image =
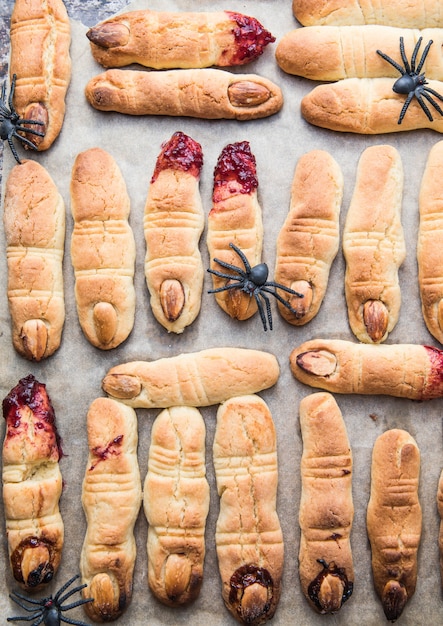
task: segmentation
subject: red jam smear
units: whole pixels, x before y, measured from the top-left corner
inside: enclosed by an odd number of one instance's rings
[[[423,398],[426,399],[438,398],[443,397],[443,351],[431,346],[424,346],[429,358],[431,365],[431,372],[428,378],[423,394]]]
[[[2,404],[3,414],[7,424],[6,439],[20,435],[25,435],[21,417],[21,412],[26,405],[31,410],[33,417],[34,427],[36,431],[41,431],[41,436],[46,436],[48,440],[50,447],[56,449],[58,454],[58,460],[63,456],[61,443],[61,439],[57,431],[55,420],[55,413],[49,397],[46,390],[46,385],[37,381],[34,376],[31,374],[19,381],[19,382],[4,399]]]
[[[170,169],[188,172],[195,176],[198,180],[203,163],[203,155],[201,145],[190,137],[180,131],[176,131],[172,136],[170,140],[162,144],[162,149],[158,157],[152,178],[150,183],[154,183],[161,171]]]
[[[116,437],[105,446],[98,446],[94,447],[91,451],[93,455],[97,460],[90,466],[89,471],[94,470],[98,463],[107,459],[111,456],[118,456],[120,453],[120,447],[123,441],[123,435],[119,435]]]
[[[256,173],[256,160],[250,149],[249,142],[243,141],[227,145],[222,151],[215,168],[214,173],[213,203],[217,203],[225,199],[232,195],[243,194],[248,194],[254,192],[258,186],[258,181]]]
[[[226,11],[231,20],[235,22],[237,26],[232,29],[235,40],[235,48],[231,51],[227,51],[223,53],[222,60],[218,65],[240,65],[247,64],[261,55],[268,44],[275,41],[275,37],[267,30],[262,25],[257,19],[236,12]]]

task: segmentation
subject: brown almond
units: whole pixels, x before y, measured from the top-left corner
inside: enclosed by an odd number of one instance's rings
[[[46,351],[48,338],[48,331],[44,322],[39,319],[33,319],[25,322],[22,328],[21,336],[24,352],[27,359],[39,361],[44,357]]]
[[[130,399],[139,395],[142,388],[139,379],[135,376],[120,374],[107,374],[102,381],[102,387],[104,391],[113,397],[124,399]]]
[[[93,311],[93,317],[94,325],[98,341],[105,346],[111,342],[116,332],[118,323],[116,310],[112,304],[105,302],[100,302],[95,305]]]
[[[25,549],[22,555],[21,562],[21,574],[26,585],[33,580],[35,573],[41,572],[46,569],[49,563],[50,557],[48,549],[46,546],[40,544],[34,547]],[[35,581],[38,585],[41,581],[37,575],[38,580]]]
[[[176,599],[180,597],[187,589],[191,580],[191,572],[192,574],[191,564],[188,558],[183,554],[171,554],[166,560],[164,573],[165,591],[169,598]]]
[[[163,312],[166,318],[169,322],[173,322],[177,320],[181,314],[183,310],[185,302],[185,293],[182,284],[177,279],[168,279],[162,282],[160,289],[160,301]]]
[[[258,623],[258,617],[265,616],[269,605],[268,588],[256,582],[244,589],[243,595],[241,601],[241,616],[243,623],[247,624],[250,623]]]
[[[108,49],[127,45],[130,35],[129,27],[121,23],[109,22],[91,28],[86,34],[87,38],[94,44],[100,47]]]
[[[387,309],[383,302],[379,300],[367,300],[363,307],[363,319],[368,335],[375,344],[381,341],[385,335],[387,331],[389,318]]]
[[[248,319],[250,316],[250,308],[256,301],[239,289],[232,289],[227,292],[226,301],[226,305],[228,313],[233,319],[242,320]],[[226,283],[231,285],[231,280]]]
[[[318,593],[318,600],[323,612],[327,614],[336,613],[341,608],[344,591],[344,585],[339,576],[327,574],[324,578],[321,583]]]
[[[43,134],[45,134],[49,123],[49,116],[47,108],[41,103],[31,103],[26,109],[23,114],[23,119],[34,120],[43,123],[41,124],[24,124],[25,127]],[[45,137],[36,135],[30,133],[24,133],[25,137],[38,148]],[[29,149],[29,147],[25,145],[25,149]]]
[[[329,376],[335,372],[337,365],[337,360],[334,354],[326,350],[319,350],[317,351],[308,351],[297,356],[296,362],[299,367],[309,373],[323,377]]]
[[[242,80],[231,84],[228,88],[228,97],[231,104],[237,107],[255,107],[260,105],[267,101],[271,97],[271,93],[267,87],[259,83],[247,80]]]
[[[313,290],[311,284],[307,281],[303,280],[299,280],[293,282],[290,286],[290,288],[302,296],[291,295],[288,301],[291,307],[295,312],[296,318],[300,319],[306,315],[309,311],[312,303],[313,295]]]

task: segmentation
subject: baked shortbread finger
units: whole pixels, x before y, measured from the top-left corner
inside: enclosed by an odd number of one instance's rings
[[[169,141],[165,142],[158,157],[149,188],[144,215],[144,231],[146,243],[145,276],[150,295],[151,308],[156,319],[170,332],[180,333],[194,321],[200,311],[204,272],[198,245],[204,226],[204,214],[199,189],[199,182],[203,159],[201,145],[182,132],[176,132]]]
[[[400,154],[394,147],[387,145],[376,145],[365,149],[359,160],[355,186],[346,218],[343,235],[343,251],[346,262],[345,283],[345,292],[349,321],[352,331],[362,343],[379,343],[385,340],[397,323],[400,311],[401,299],[398,271],[406,256],[406,249],[401,221],[401,215],[403,188],[403,169]]]
[[[205,552],[205,524],[209,509],[209,486],[206,479],[205,458],[205,423],[197,408],[181,406],[163,410],[156,419],[152,428],[148,468],[144,486],[144,508],[149,525],[147,545],[148,555],[148,582],[151,590],[160,601],[170,606],[179,606],[194,601],[199,594],[203,578],[203,567]]]
[[[14,107],[21,118],[41,121],[44,125],[30,125],[33,130],[45,133],[43,138],[29,133],[24,136],[34,144],[39,152],[48,149],[60,133],[65,113],[65,99],[71,76],[71,62],[69,50],[71,40],[69,19],[64,3],[60,0],[16,0],[12,11],[10,32],[11,52],[9,69],[11,77],[15,74],[17,78],[14,96]]]
[[[302,156],[297,163],[291,189],[291,198],[289,212],[278,236],[275,273],[275,281],[302,294],[303,298],[294,297],[281,291],[280,295],[287,301],[296,313],[291,311],[278,302],[279,311],[286,321],[294,325],[302,325],[310,321],[317,313],[325,295],[331,266],[339,248],[339,215],[343,192],[343,177],[339,166],[328,152],[321,150],[313,150]]]
[[[443,251],[441,245],[441,235],[443,228],[443,195],[441,189],[441,178],[443,174],[443,142],[439,141],[430,150],[421,183],[419,199],[419,207],[420,217],[417,249],[418,277],[423,317],[429,331],[439,342],[443,344]]]
[[[188,68],[201,68],[213,66],[227,66],[242,65],[254,60],[263,53],[265,47],[276,39],[255,18],[231,11],[185,12],[176,12],[141,10],[124,13],[113,17],[91,28],[86,34],[91,43],[91,50],[94,57],[103,67],[119,67],[135,63],[155,69]]]
[[[126,339],[133,328],[135,312],[135,291],[133,282],[135,262],[135,242],[133,233],[128,221],[130,202],[125,183],[117,164],[111,155],[99,148],[92,148],[77,155],[72,171],[71,186],[71,207],[74,223],[71,244],[71,258],[75,273],[75,292],[79,322],[86,337],[94,346],[106,350],[116,347]]]
[[[86,98],[93,107],[102,111],[113,111],[133,115],[160,115],[193,117],[205,119],[225,119],[248,120],[266,117],[277,113],[283,105],[283,97],[280,88],[268,79],[254,74],[235,74],[219,69],[189,69],[154,72],[112,69],[105,72],[91,79],[86,87]]]
[[[301,105],[301,111],[304,118],[313,125],[332,130],[362,134],[380,134],[429,128],[437,132],[443,132],[443,118],[431,108],[433,121],[429,120],[415,98],[411,101],[401,125],[398,121],[406,96],[395,93],[392,88],[395,81],[391,78],[350,78],[330,84],[319,85],[302,98]],[[443,95],[443,82],[432,80],[428,80],[426,86]]]
[[[8,282],[7,291],[12,324],[12,341],[17,352],[28,359],[39,361],[51,355],[59,348],[65,317],[62,263],[64,251],[65,225],[65,209],[63,200],[48,172],[38,162],[27,160],[12,169],[7,179],[3,215],[7,249]]]
[[[335,81],[347,78],[365,78],[392,77],[396,79],[400,76],[398,70],[388,63],[377,53],[378,48],[402,65],[399,44],[401,36],[404,41],[406,56],[410,60],[419,37],[423,38],[422,51],[429,40],[433,41],[426,58],[426,75],[427,79],[443,80],[443,58],[441,54],[443,35],[441,28],[412,29],[398,28],[394,26],[372,25],[344,26],[325,26],[318,25],[295,29],[285,34],[279,42],[275,53],[277,62],[285,72],[313,80],[326,81]]]
[[[412,3],[407,0],[397,0],[393,1],[382,0],[377,3],[370,3],[363,0],[331,0],[327,2],[316,0],[294,0],[292,5],[294,16],[303,26],[332,24],[339,25],[374,24],[382,24],[396,26],[404,28],[425,28],[430,27],[439,28],[443,26],[443,17],[438,0],[424,0],[420,3]]]
[[[110,369],[103,380],[102,385],[105,392],[136,408],[167,408],[180,405],[200,407],[221,403],[231,397],[257,392],[270,387],[277,382],[279,375],[279,366],[277,360],[272,354],[260,351],[237,348],[214,348],[192,353],[182,354],[149,362],[137,361],[118,365]]]
[[[82,487],[82,505],[88,522],[80,559],[82,582],[87,585],[82,592],[84,598],[93,598],[93,602],[84,605],[85,611],[92,620],[99,622],[107,622],[118,618],[127,607],[131,600],[136,548],[133,529],[142,502],[141,485],[137,457],[138,438],[136,413],[131,408],[109,398],[98,398],[91,403],[87,416],[87,426],[89,454]]]
[[[443,397],[443,382],[441,374],[443,363],[443,351],[429,346],[410,344],[379,345],[354,343],[342,340],[331,340],[315,339],[304,343],[293,350],[290,356],[290,364],[293,375],[302,383],[336,393],[353,394],[379,394],[421,400]]]
[[[32,374],[18,382],[3,401],[3,414],[6,421],[6,431],[3,447],[2,463],[3,495],[9,558],[13,576],[26,590],[35,590],[50,582],[56,573],[60,563],[64,539],[64,527],[59,508],[59,501],[62,491],[62,478],[58,462],[62,455],[61,443],[57,430],[54,410],[44,384],[37,381]]]
[[[372,458],[371,477],[371,490],[367,513],[367,529],[372,551],[372,570],[375,589],[380,598],[387,619],[393,622],[399,618],[407,602],[414,594],[417,577],[417,554],[420,542],[422,523],[422,514],[418,496],[420,464],[420,452],[414,439],[408,432],[398,429],[391,429],[379,436],[374,445]]]
[[[332,394],[319,392],[305,397],[300,402],[300,423],[303,445],[301,468],[302,488],[299,515],[301,534],[299,556],[299,571],[302,590],[312,608],[323,614],[337,612],[353,592],[354,571],[350,540],[354,511],[352,495],[352,454],[342,414]]]
[[[278,476],[275,427],[269,408],[259,396],[250,395],[229,399],[219,407],[213,447],[214,465],[218,492],[220,496],[220,510],[216,528],[216,547],[224,601],[228,609],[239,622],[252,625],[263,624],[273,616],[279,602],[284,555],[283,539],[276,508],[276,499]]]
[[[225,274],[232,274],[231,270],[225,270],[216,260],[243,268],[241,260],[236,252],[230,247],[231,243],[237,246],[243,253],[252,267],[260,263],[263,243],[263,227],[262,214],[257,192],[258,184],[255,158],[247,140],[226,145],[219,156],[214,172],[214,180],[212,200],[212,207],[208,216],[207,243],[210,259],[210,268]],[[237,289],[229,289],[215,294],[216,300],[220,307],[234,319],[243,320],[250,318],[257,310],[257,303],[250,293]],[[232,284],[230,280],[212,274],[213,290]]]

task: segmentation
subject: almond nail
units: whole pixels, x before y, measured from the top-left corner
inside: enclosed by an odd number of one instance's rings
[[[164,574],[165,586],[165,590],[169,598],[174,599],[180,597],[188,588],[191,578],[191,565],[189,560],[184,554],[171,554],[166,561]]]
[[[126,25],[119,23],[108,22],[91,28],[86,34],[87,38],[94,44],[103,48],[110,48],[124,46],[129,42],[130,32]]]
[[[307,281],[303,280],[299,280],[293,282],[289,287],[304,297],[301,298],[295,295],[290,296],[289,303],[292,308],[296,313],[296,317],[299,319],[305,316],[309,311],[312,303],[313,295],[312,285]]]
[[[368,334],[372,341],[376,343],[382,340],[387,331],[388,325],[388,312],[383,302],[379,300],[369,300],[364,304],[363,311],[363,320]]]
[[[177,320],[181,314],[183,310],[185,302],[185,296],[182,284],[177,279],[168,279],[162,282],[160,289],[160,302],[165,316],[168,321],[173,322]]]
[[[315,375],[324,377],[332,374],[335,372],[337,365],[337,360],[335,355],[325,350],[319,350],[317,351],[311,351],[303,353],[297,356],[296,362],[299,367],[307,372]]]
[[[102,387],[105,392],[114,397],[122,399],[130,399],[139,395],[141,391],[141,384],[138,378],[134,376],[122,374],[109,374],[104,377],[102,384]]]
[[[93,319],[97,337],[101,344],[105,345],[111,342],[115,334],[117,327],[117,314],[114,307],[109,302],[100,302],[95,305],[93,311]]]
[[[28,359],[39,361],[43,358],[47,347],[48,335],[47,327],[42,320],[38,319],[26,321],[22,328],[21,337],[23,344],[25,354]]]
[[[228,96],[229,100],[233,106],[242,107],[254,107],[264,103],[270,98],[271,94],[268,88],[263,85],[252,81],[242,80],[244,81],[239,81],[232,84],[228,87]]]
[[[49,123],[49,115],[46,107],[40,103],[31,103],[24,112],[23,118],[43,122],[43,125],[39,124],[26,124],[25,127],[38,132],[45,134]],[[30,133],[25,133],[25,137],[33,143],[37,148],[42,142],[44,138]]]

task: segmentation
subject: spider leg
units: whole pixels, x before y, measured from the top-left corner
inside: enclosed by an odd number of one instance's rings
[[[74,625],[75,626],[89,626],[89,625],[82,621],[77,620],[66,617],[61,615],[60,618],[61,622],[63,622]]]
[[[210,268],[206,270],[209,273],[217,276],[221,278],[236,280],[241,282],[242,280],[246,279],[246,276],[237,276],[230,274],[224,273]]]
[[[251,270],[251,267],[249,262],[247,258],[241,249],[231,242],[229,245],[238,255],[241,259],[244,265],[246,271],[248,274]]]
[[[60,606],[59,609],[64,612],[72,609],[82,605],[93,601],[93,600],[92,596],[91,598],[82,598],[68,605],[64,606]]]
[[[412,100],[414,96],[414,92],[410,92],[408,95],[406,100],[401,110],[397,124],[398,123],[400,125]]]
[[[12,136],[20,140],[23,145],[26,145],[30,147],[35,150],[37,150],[37,148],[31,141],[19,134],[15,131],[13,131]]]
[[[430,93],[436,97],[441,101],[443,101],[443,97],[434,90],[429,88],[424,88],[422,94],[422,96],[426,98],[432,105],[437,111],[441,115],[443,115],[443,110],[437,102],[430,96],[426,93],[426,92]]]
[[[37,599],[29,598],[17,592],[12,592],[9,596],[11,600],[12,600],[20,606],[26,610],[31,611],[36,611],[37,609],[32,607],[28,607],[24,604],[17,599],[23,600],[31,604],[42,606],[44,605],[44,603],[48,598],[41,599]]]
[[[16,79],[16,74],[13,74],[10,90],[8,101],[9,109],[10,107],[11,112],[15,111],[13,104],[13,97],[15,89]]]
[[[43,137],[45,136],[45,134],[39,131],[22,126],[22,123],[33,123],[35,122],[30,122],[27,120],[20,120],[20,123],[16,125],[16,131],[19,131]]]
[[[264,294],[262,290],[261,291],[260,289],[259,294],[263,299],[265,301],[266,307],[267,316],[269,328],[269,330],[273,330],[272,318],[271,307],[269,298]]]
[[[406,74],[410,74],[414,71],[415,61],[415,56],[416,56],[421,43],[421,37],[418,41],[414,49],[411,63],[412,69],[407,58],[405,51],[404,42],[404,38],[400,36],[400,52],[404,66]]]
[[[229,284],[231,285],[227,285],[214,289],[208,290],[207,294],[208,293],[218,293],[223,291],[238,288],[236,289],[241,289],[240,285],[238,284]]]
[[[65,596],[61,598],[61,596],[72,583],[78,578],[79,578],[79,574],[77,574],[64,583],[60,589],[56,593],[54,597],[54,602],[58,603],[60,604],[74,593],[80,590],[86,586],[86,584],[78,586],[79,587],[74,588],[68,592]]]
[[[22,164],[15,147],[12,141],[12,137],[8,137],[7,141],[13,155],[18,164]]]
[[[254,293],[254,297],[256,301],[258,309],[261,319],[263,325],[264,331],[267,331],[267,326],[266,317],[264,312],[262,303],[256,290],[255,289]],[[272,329],[272,318],[271,320],[271,331]],[[268,313],[268,319],[269,317],[269,311]]]
[[[389,63],[403,75],[407,74],[406,73],[405,69],[400,66],[396,61],[381,51],[380,50],[376,50],[376,51],[383,59]]]
[[[417,94],[416,98],[420,106],[428,118],[432,123],[433,119],[431,112],[423,100],[422,95],[423,94]],[[428,99],[430,97],[426,96],[424,96]]]
[[[433,40],[430,40],[427,44],[424,50],[420,61],[416,71],[418,75],[419,74],[423,66],[429,51],[431,45],[433,44]]]
[[[39,616],[35,614],[31,616],[19,616],[7,618],[8,623],[9,622],[24,621],[28,621],[28,622],[37,618],[35,622],[33,622],[32,626],[37,626],[43,622],[44,616],[43,611],[42,614]]]
[[[265,285],[266,287],[270,286],[274,287],[278,289],[284,290],[284,291],[293,295],[297,295],[299,297],[303,299],[304,295],[290,288],[280,284],[273,281],[267,281]]]
[[[265,288],[262,287],[262,290],[275,296],[277,300],[283,304],[286,308],[296,315],[297,313],[291,306],[288,301],[283,298],[275,291]],[[300,296],[303,297],[303,295]],[[296,294],[299,295],[301,294]]]
[[[230,269],[230,270],[235,272],[243,277],[247,276],[245,271],[238,267],[228,263],[214,257],[213,261],[220,265],[222,267],[226,269]],[[207,270],[212,272],[214,270]]]

